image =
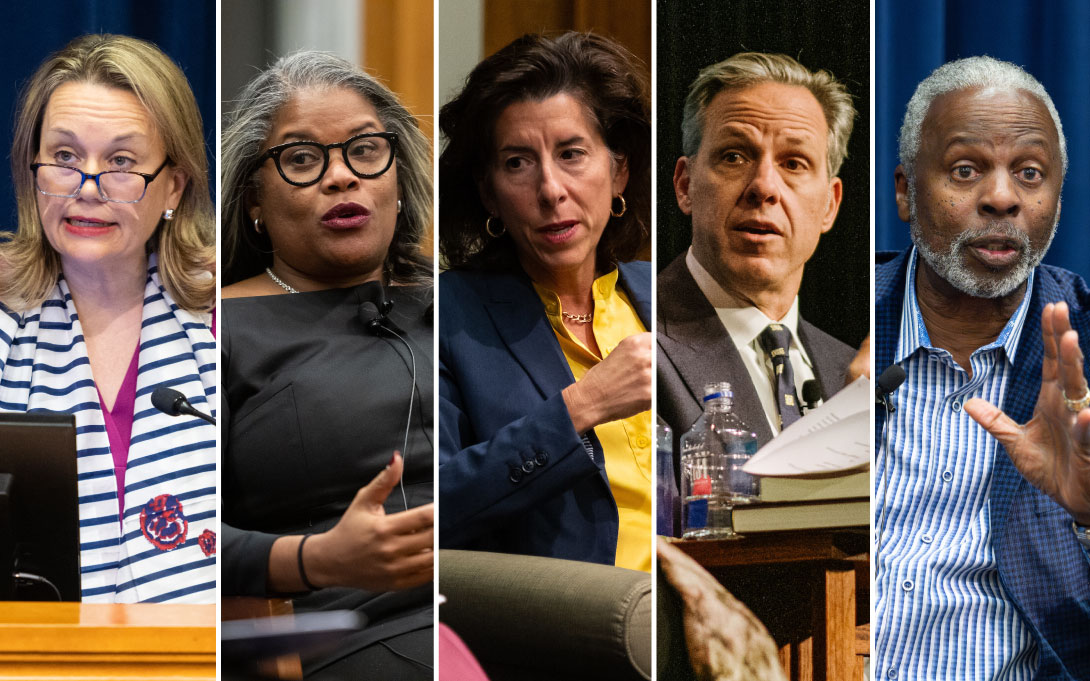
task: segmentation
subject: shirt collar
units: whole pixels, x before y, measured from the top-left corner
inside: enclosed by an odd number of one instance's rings
[[[754,343],[767,326],[773,323],[778,323],[788,328],[792,335],[791,351],[797,352],[808,366],[813,366],[805,349],[800,343],[798,333],[798,296],[795,297],[790,308],[783,318],[778,320],[770,319],[761,310],[739,299],[723,289],[710,273],[699,263],[690,247],[686,255],[685,262],[694,280],[701,291],[716,311],[725,328],[738,347]]]
[[[901,321],[901,330],[894,362],[898,364],[919,349],[933,349],[918,303],[915,287],[915,274],[918,263],[918,251],[913,245],[907,270]],[[987,351],[996,348],[1002,348],[1008,361],[1013,363],[1018,343],[1031,300],[1035,274],[1035,270],[1030,271],[1023,300],[995,341],[973,352]]]
[[[619,270],[615,268],[613,270],[596,278],[592,285],[592,296],[595,301],[607,301],[614,295],[619,277]],[[562,311],[559,297],[554,291],[535,282],[531,282],[536,292],[545,306],[547,314],[551,317],[559,317]]]

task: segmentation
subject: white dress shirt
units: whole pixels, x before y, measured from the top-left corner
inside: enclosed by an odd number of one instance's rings
[[[740,355],[760,400],[769,425],[774,435],[780,432],[774,373],[771,361],[760,345],[759,336],[769,324],[778,323],[788,328],[793,336],[789,355],[794,376],[796,388],[800,398],[803,382],[815,378],[812,363],[798,338],[798,296],[782,319],[771,319],[758,309],[738,299],[723,289],[697,260],[690,247],[686,255],[686,264],[695,282],[714,309]],[[709,377],[709,380],[730,380],[730,377]]]

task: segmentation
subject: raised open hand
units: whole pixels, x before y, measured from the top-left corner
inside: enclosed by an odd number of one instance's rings
[[[403,470],[403,458],[395,452],[392,462],[367,485],[359,490],[352,503],[335,526],[327,532],[314,535],[304,547],[306,572],[315,586],[351,586],[376,591],[404,589],[427,583],[433,579],[433,505],[429,504],[387,515],[382,505],[398,482]]]
[[[999,409],[981,399],[972,399],[965,404],[965,411],[1003,445],[1015,465],[1025,478],[1048,495],[1069,512],[1080,525],[1090,525],[1090,407],[1083,403],[1077,412],[1068,406],[1088,396],[1090,392],[1084,372],[1084,359],[1078,344],[1078,334],[1071,327],[1066,303],[1046,304],[1042,317],[1042,332],[1044,351],[1041,388],[1032,419],[1024,427],[1018,424]]]

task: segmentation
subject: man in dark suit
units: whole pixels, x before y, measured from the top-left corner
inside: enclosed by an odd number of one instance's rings
[[[789,56],[744,52],[704,69],[688,91],[682,124],[684,156],[677,160],[673,182],[680,210],[692,218],[693,245],[658,275],[658,413],[680,436],[700,414],[706,383],[728,380],[734,391],[734,410],[763,444],[801,416],[802,385],[816,379],[823,399],[832,396],[858,374],[869,372],[869,346],[865,345],[854,365],[855,350],[799,318],[797,298],[805,263],[813,255],[821,235],[833,226],[840,204],[843,186],[837,174],[845,155],[855,113],[848,90],[826,71],[811,72]]]
[[[1083,358],[1090,350],[1090,287],[1072,272],[1040,264],[1057,228],[1067,152],[1058,112],[1041,84],[1016,65],[981,56],[944,64],[920,84],[908,105],[900,136],[901,165],[895,171],[898,212],[909,225],[914,247],[900,254],[879,254],[875,290],[875,360],[880,369],[895,363],[906,371],[906,381],[891,395],[896,411],[876,411],[876,560],[873,664],[876,678],[1090,679],[1090,398]]]

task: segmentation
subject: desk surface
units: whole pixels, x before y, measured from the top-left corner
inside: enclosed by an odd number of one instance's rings
[[[136,604],[101,604],[0,602],[0,678],[202,678],[215,678],[216,605]]]
[[[868,529],[858,528],[749,533],[735,540],[670,540],[675,545],[707,569],[722,567],[825,561],[866,561],[869,548]]]

